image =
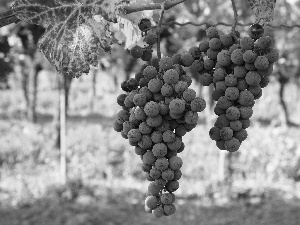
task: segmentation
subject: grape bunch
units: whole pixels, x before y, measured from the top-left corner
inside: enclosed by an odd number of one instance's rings
[[[214,90],[212,94],[213,100],[217,102],[214,111],[218,117],[214,125],[209,132],[210,138],[216,141],[216,144],[219,149],[234,152],[238,150],[241,144],[248,137],[246,129],[250,126],[250,119],[253,113],[253,108],[256,99],[259,99],[262,95],[262,89],[268,85],[269,81],[269,77],[273,70],[273,64],[278,60],[279,56],[278,50],[273,47],[274,43],[273,39],[268,36],[263,36],[263,28],[258,24],[253,24],[249,30],[249,37],[239,37],[239,32],[220,35],[215,27],[210,27],[206,30],[206,34],[209,40],[202,41],[197,49],[201,51],[202,59],[195,67],[198,71],[197,76],[197,80],[204,86],[214,85]]]
[[[183,67],[191,67],[197,60],[193,55],[187,53],[182,55],[177,54],[172,57],[152,58],[149,64],[133,78],[122,82],[121,87],[126,93],[120,94],[117,98],[117,103],[123,108],[117,114],[116,120],[114,126],[115,131],[120,132],[123,137],[129,141],[129,144],[135,147],[135,153],[141,157],[142,161],[142,169],[146,174],[146,179],[151,182],[148,187],[148,196],[145,201],[145,211],[151,213],[156,217],[167,216],[174,214],[176,210],[174,203],[175,197],[174,193],[179,187],[179,180],[182,175],[181,168],[184,161],[177,155],[184,150],[185,146],[181,138],[188,132],[196,127],[198,119],[198,113],[204,110],[206,106],[205,100],[200,97],[196,97],[196,93],[193,89],[189,88],[192,82],[191,78],[187,75]]]

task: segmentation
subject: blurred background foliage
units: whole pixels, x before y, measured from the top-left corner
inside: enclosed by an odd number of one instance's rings
[[[300,61],[299,28],[287,29],[265,29],[266,34],[274,37],[281,57],[271,78],[271,82],[255,106],[248,138],[242,145],[239,151],[228,157],[227,153],[220,152],[208,136],[208,132],[215,117],[209,103],[205,112],[200,114],[200,121],[197,127],[183,138],[186,145],[185,151],[181,154],[184,162],[183,175],[177,195],[178,212],[174,215],[157,221],[143,211],[143,202],[147,189],[147,182],[141,169],[141,161],[132,148],[111,126],[118,108],[116,98],[121,92],[120,83],[137,73],[144,62],[132,59],[123,47],[122,41],[116,32],[115,37],[119,44],[115,44],[111,54],[103,54],[99,69],[92,69],[89,75],[68,81],[67,92],[67,139],[68,181],[66,185],[61,185],[59,181],[59,94],[58,75],[37,49],[37,43],[44,31],[43,27],[24,23],[20,23],[0,28],[0,225],[64,224],[68,225],[167,224],[202,224],[206,225],[260,224],[285,225],[300,224],[300,132],[299,128],[300,120]],[[188,0],[184,3],[168,11],[164,21],[215,23],[221,21],[232,24],[233,18],[231,1]],[[164,55],[172,55],[178,52],[182,53],[205,39],[205,26],[197,27],[190,25],[164,27],[162,34],[162,51]],[[300,22],[300,0],[277,0],[273,24],[290,25]],[[256,19],[245,1],[237,1],[239,21],[246,23],[252,22]],[[192,86],[209,101],[209,89],[201,87],[195,79]],[[0,0],[0,11],[8,10],[12,0]],[[247,27],[238,27],[242,37],[247,35]],[[218,26],[220,32],[230,32],[230,27]]]

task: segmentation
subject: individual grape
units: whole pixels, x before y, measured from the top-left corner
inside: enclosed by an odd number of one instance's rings
[[[170,130],[168,130],[164,132],[163,135],[163,141],[169,143],[167,142],[171,142],[175,141],[176,137],[175,133],[174,133]]]
[[[249,119],[253,114],[253,110],[252,107],[241,106],[239,109],[240,113],[240,118],[245,120]]]
[[[172,96],[168,97],[165,97],[165,104],[169,106],[170,102],[174,99],[176,99]]]
[[[239,91],[241,91],[246,90],[249,86],[246,81],[245,79],[238,79],[236,87],[237,87]]]
[[[116,120],[119,124],[123,124],[124,122],[129,120],[129,116],[130,116],[129,112],[128,112],[124,110],[121,110],[117,113]]]
[[[169,106],[162,102],[160,102],[158,103],[159,107],[159,114],[163,116],[164,115],[168,114],[169,112]]]
[[[209,42],[208,41],[204,41],[199,44],[199,48],[201,52],[206,52],[209,48]]]
[[[142,135],[138,129],[131,129],[128,133],[127,135],[129,140],[130,141],[134,143],[138,142],[139,141],[140,141]]]
[[[192,81],[191,77],[188,75],[182,75],[180,78],[180,80],[186,82],[188,85],[189,87],[191,85]]]
[[[138,146],[144,149],[149,149],[151,148],[153,143],[152,142],[150,135],[142,135],[141,139],[138,143]]]
[[[160,59],[156,57],[153,57],[150,61],[150,65],[156,68],[157,71],[159,71],[159,63]]]
[[[245,63],[245,68],[249,71],[256,71],[257,70],[255,66],[254,67],[254,63]]]
[[[179,81],[175,84],[174,88],[175,92],[179,94],[183,93],[184,91],[188,89],[188,85],[187,82],[183,81]]]
[[[191,47],[189,50],[189,54],[191,54],[192,55],[194,59],[200,59],[201,57],[201,52],[199,48],[200,47],[193,46],[195,47]]]
[[[163,206],[164,210],[164,212],[167,216],[172,215],[176,212],[176,208],[174,204],[167,204]]]
[[[221,150],[226,150],[225,143],[225,141],[223,140],[218,140],[220,141],[216,141],[216,146]]]
[[[133,99],[133,103],[137,106],[144,106],[146,104],[147,100],[146,96],[143,94],[136,94]]]
[[[157,169],[156,167],[152,167],[152,168],[149,173],[150,173],[150,175],[153,179],[157,179],[160,178],[162,173],[161,170]]]
[[[150,127],[158,127],[162,122],[162,116],[159,114],[153,117],[147,117],[146,122]]]
[[[272,74],[273,70],[273,64],[269,64],[268,68],[265,70],[258,70],[257,72],[262,76],[270,76]]]
[[[146,179],[151,182],[155,180],[151,177],[149,172],[146,172]]]
[[[158,198],[156,196],[150,195],[149,197],[148,195],[145,201],[145,205],[149,208],[152,209],[152,210],[156,208],[159,202]]]
[[[165,98],[161,93],[154,93],[153,96],[153,100],[158,103],[161,102],[162,102],[166,99]]]
[[[216,121],[214,125],[214,126],[219,128],[228,127],[230,126],[230,122],[226,116],[227,115],[223,114],[219,116]]]
[[[158,131],[154,131],[151,135],[151,139],[153,143],[158,144],[156,143],[161,143],[163,141],[162,136],[162,132]]]
[[[250,37],[256,40],[257,39],[263,36],[264,31],[263,27],[259,24],[256,23],[256,24],[251,25],[248,30],[248,33]]]
[[[269,78],[270,77],[265,76],[261,77],[260,87],[262,88],[266,87],[269,83]]]
[[[212,26],[210,27],[206,30],[206,36],[211,39],[214,38],[219,38],[219,35],[217,30],[216,27]]]
[[[160,198],[161,202],[161,203],[165,205],[166,204],[171,204],[173,201],[173,197],[171,193],[165,193],[163,194],[162,194]]]
[[[175,155],[172,155],[174,156],[177,155],[177,152],[178,153],[182,152],[185,148],[185,146],[183,142],[182,141],[180,148],[178,149],[176,154]],[[172,152],[174,151],[170,151],[168,152]],[[171,155],[171,157],[169,157],[169,158],[173,157]]]
[[[168,84],[174,84],[178,82],[179,80],[179,75],[176,70],[172,69],[170,69],[166,71],[163,76],[164,82]]]
[[[260,98],[261,96],[262,98],[262,88],[259,93],[255,94],[254,97],[255,100]]]
[[[176,64],[181,64],[181,54],[179,53],[177,53],[173,55],[172,58],[173,65]]]
[[[197,113],[198,112],[188,111],[187,111],[184,116],[185,120],[186,123],[191,124],[197,124],[198,118],[199,117]]]
[[[239,65],[245,64],[244,63],[243,57],[243,53],[242,49],[236,49],[232,52],[231,56],[231,60],[234,64]]]
[[[164,210],[162,206],[161,205],[159,206],[153,210],[152,211],[153,216],[157,218],[159,218],[163,216],[164,214]]]
[[[241,48],[240,47],[240,45],[238,44],[234,44],[228,49],[230,50],[228,50],[230,54],[232,54],[234,50]]]
[[[224,93],[226,91],[227,87],[225,83],[225,81],[218,81],[216,84],[216,88],[215,86],[216,91],[218,91],[222,93]]]
[[[152,33],[149,33],[145,36],[144,41],[149,45],[154,45],[156,42],[156,37],[157,39],[156,34]]]
[[[143,77],[144,79],[144,76],[142,72],[139,72],[135,74],[135,79],[139,82]]]
[[[215,61],[211,60],[213,59],[208,58],[204,60],[204,67],[206,70],[210,70],[214,68],[215,64]]]
[[[170,130],[172,130],[176,129],[179,124],[178,123],[176,120],[171,120],[170,122],[169,120],[170,126]]]
[[[228,100],[225,96],[221,96],[223,97],[220,97],[216,105],[222,109],[226,110],[230,107],[233,106],[233,101]]]
[[[135,95],[139,93],[138,90],[133,90],[127,95],[129,96],[127,96],[129,101],[133,103],[133,99]],[[124,99],[124,103],[125,105],[125,101]]]
[[[179,187],[179,182],[176,180],[170,180],[172,181],[168,181],[166,185],[166,189],[171,192],[175,192]]]
[[[225,72],[226,71],[220,68],[219,68],[214,71],[213,76],[216,80],[217,81],[223,81],[227,75],[227,73]]]
[[[136,107],[134,110],[134,114],[136,119],[139,120],[144,120],[148,117],[147,116],[144,111],[141,107]]]
[[[221,139],[220,132],[220,128],[215,126],[216,127],[212,127],[209,132],[209,135],[211,139],[217,141]]]
[[[244,66],[235,66],[234,69],[233,75],[237,78],[244,78],[246,75],[248,71],[247,70]]]
[[[263,36],[259,38],[256,43],[258,47],[262,50],[268,50],[272,47],[273,43],[274,42],[272,38],[268,36]]]
[[[260,84],[259,83],[261,82],[261,77],[259,73],[255,71],[249,71],[246,75],[245,79],[248,85],[252,86],[256,86]]]
[[[244,52],[243,56],[243,60],[247,63],[254,63],[258,56],[257,53],[256,53],[251,50],[248,50]]]
[[[162,85],[163,85],[161,80],[156,78],[154,78],[150,80],[148,84],[148,89],[153,93],[159,93],[162,87]]]
[[[174,89],[172,85],[165,83],[161,88],[161,92],[163,96],[172,96],[174,92]]]
[[[239,99],[238,97],[238,102],[243,106],[252,106],[254,103],[254,98],[253,94],[249,91],[247,90],[243,90],[245,91],[241,91],[240,94]]]
[[[242,124],[240,120],[236,120],[234,121],[230,121],[230,128],[234,131],[238,131],[242,129]]]
[[[150,49],[144,49],[143,54],[141,57],[142,60],[145,61],[150,61],[152,57],[152,50]]]
[[[161,69],[166,71],[172,68],[173,62],[172,58],[168,57],[169,56],[165,56],[161,58],[159,62],[159,66]]]
[[[195,90],[194,90],[190,88],[189,88],[183,92],[183,96],[184,100],[187,100],[185,101],[190,102],[195,99],[196,95],[196,94]]]
[[[229,47],[233,45],[234,41],[233,42],[233,37],[231,35],[227,34],[224,34],[220,36],[220,40],[224,47]]]
[[[218,50],[214,50],[210,48],[209,48],[206,53],[207,56],[212,60],[217,60],[217,58],[219,51]]]
[[[124,101],[127,96],[126,94],[120,94],[117,98],[117,102],[120,106],[124,106]]]
[[[213,81],[213,80],[212,76],[208,73],[204,73],[199,76],[199,80],[200,84],[202,84],[204,86],[209,86]]]
[[[182,167],[183,163],[181,158],[177,156],[174,156],[170,158],[169,161],[169,167],[173,170],[178,170]]]
[[[138,125],[142,122],[136,118],[133,109],[130,113],[129,121],[133,123],[135,126],[140,126]]]
[[[240,119],[241,124],[242,122],[242,128],[244,129],[248,129],[246,128],[250,127],[250,120],[249,119],[245,119],[244,121],[244,119]]]
[[[234,138],[232,138],[229,140],[225,141],[225,146],[226,150],[230,152],[234,152],[238,150],[240,146],[241,142],[240,144],[239,140],[233,137]]]
[[[232,74],[230,74],[225,77],[225,82],[226,86],[232,87],[236,85],[237,83],[237,78]]]
[[[138,26],[141,31],[145,31],[151,27],[151,21],[147,18],[143,18],[139,21]]]
[[[187,132],[187,130],[184,125],[180,124],[175,128],[175,134],[178,136],[184,136]]]
[[[134,123],[133,123],[129,121],[125,121],[123,124],[123,130],[124,134],[128,135],[128,133],[131,129],[135,129],[135,127]]]
[[[165,119],[164,118],[160,126],[156,127],[156,130],[163,133],[164,132],[170,128],[170,123]]]
[[[255,96],[255,95],[259,95],[262,90],[261,86],[259,85],[255,86],[249,86],[248,90]]]
[[[152,195],[157,196],[160,194],[160,189],[156,186],[154,182],[151,182],[148,186],[148,195]]]
[[[174,172],[174,176],[173,180],[177,181],[178,180],[182,177],[182,173],[180,169],[175,171]]]
[[[265,56],[268,60],[270,64],[274,63],[279,60],[279,53],[278,49],[271,49]]]
[[[234,137],[240,141],[238,142],[243,142],[245,139],[246,141],[246,139],[248,135],[246,130],[244,129],[242,129],[236,132],[234,132]]]
[[[125,132],[121,131],[121,135],[124,139],[128,139],[127,135],[123,133]]]
[[[168,169],[162,171],[162,175],[161,175],[164,180],[168,181],[174,179],[174,171],[173,170],[168,168]]]
[[[156,78],[157,74],[157,71],[155,67],[153,66],[147,66],[143,71],[143,73],[144,77],[150,80],[154,78]],[[140,82],[142,80],[141,78]]]
[[[269,62],[266,56],[258,56],[255,61],[254,64],[255,67],[259,70],[266,70],[268,68]]]
[[[163,157],[164,158],[157,158],[155,162],[155,167],[160,170],[164,170],[168,168],[169,164],[168,159],[167,159]]]
[[[222,44],[221,40],[218,38],[211,38],[209,41],[209,47],[213,50],[219,50],[221,48]]]
[[[131,91],[128,89],[127,82],[126,80],[122,82],[121,85],[121,89],[126,92]]]
[[[139,82],[139,86],[142,87],[147,87],[149,80],[148,78],[141,78]]]
[[[159,158],[160,158],[164,157],[167,153],[167,149],[168,150],[166,145],[163,143],[157,143],[153,146],[152,151],[154,155],[155,156]]]
[[[181,65],[177,64],[173,64],[172,69],[174,69],[178,72],[179,76],[184,75],[186,73],[182,67]]]
[[[230,120],[232,121],[235,120],[239,119],[240,115],[240,111],[237,107],[233,106],[229,107],[226,111],[226,117]]]
[[[165,186],[167,182],[167,181],[160,177],[160,178],[154,180],[156,181],[154,181],[156,186],[161,189],[163,189]]]
[[[141,156],[145,154],[147,151],[148,150],[143,149],[138,146],[135,147],[135,152],[137,155],[141,155]]]
[[[203,70],[204,66],[201,60],[195,60],[190,67],[191,70],[195,72],[201,72]]]
[[[152,151],[148,151],[143,155],[142,160],[142,161],[148,165],[153,165],[156,161],[157,159],[154,155]]]
[[[168,149],[172,151],[176,151],[179,150],[182,144],[182,142],[180,138],[178,136],[177,138],[176,136],[175,141],[167,143],[167,145]]]
[[[252,50],[254,46],[254,42],[252,38],[250,37],[244,37],[240,39],[240,45],[242,50]]]
[[[143,162],[142,165],[142,171],[146,172],[150,172],[150,171],[152,167],[152,165],[147,164]]]
[[[185,53],[181,55],[181,65],[186,66],[184,67],[188,67],[192,65],[192,64],[195,60],[195,58],[189,53]]]
[[[214,101],[218,101],[219,98],[223,96],[223,91],[219,91],[215,90],[212,92],[212,98]]]
[[[130,50],[130,53],[133,58],[141,58],[141,57],[143,54],[143,48],[137,45],[133,46]]]
[[[151,102],[147,102],[144,108],[144,110],[147,116],[152,117],[153,117],[159,114],[159,107],[158,103],[157,103],[153,101],[149,101]]]
[[[168,151],[165,157],[165,158],[169,159],[170,158],[177,155],[178,152],[169,150]]]
[[[181,114],[185,109],[185,101],[181,99],[175,98],[177,99],[174,99],[170,102],[169,107],[170,112],[177,114]],[[184,94],[186,91],[183,93]]]
[[[199,97],[194,98],[191,102],[190,107],[191,105],[191,110],[195,112],[199,112],[203,111],[206,107],[206,102],[203,98]]]
[[[152,128],[145,122],[141,122],[143,123],[139,124],[139,130],[141,133],[142,134],[150,134],[152,130]]]
[[[217,62],[218,60],[219,65],[224,66],[229,66],[231,63],[231,56],[228,50],[222,50],[222,51],[218,53],[217,58]]]
[[[228,87],[225,92],[225,97],[229,100],[233,101],[237,99],[238,99],[239,95],[239,91],[238,88],[234,87]]]
[[[225,140],[230,140],[233,136],[233,130],[229,127],[224,127],[220,129],[220,136],[223,140],[227,141]]]
[[[219,116],[226,113],[226,110],[222,109],[218,106],[215,106],[214,109],[214,113]]]
[[[123,125],[118,123],[117,121],[114,121],[113,126],[114,130],[118,132],[121,132],[123,129]]]

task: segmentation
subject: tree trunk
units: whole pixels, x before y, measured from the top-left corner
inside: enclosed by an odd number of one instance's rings
[[[282,107],[284,113],[283,116],[284,118],[282,119],[284,124],[287,125],[289,125],[290,121],[290,118],[286,103],[285,104],[284,95],[284,91],[286,86],[286,82],[279,82],[280,84],[280,89],[279,94],[280,100],[280,104]]]

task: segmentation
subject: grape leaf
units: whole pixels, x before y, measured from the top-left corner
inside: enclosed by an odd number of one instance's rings
[[[35,24],[44,25],[48,28],[39,43],[39,48],[50,62],[54,66],[58,72],[68,74],[73,77],[78,77],[83,73],[88,72],[90,65],[98,65],[99,61],[99,47],[109,52],[112,38],[108,26],[109,22],[117,22],[116,12],[120,3],[122,3],[122,0],[18,0],[12,7],[16,16],[21,20]],[[64,70],[62,70],[62,49],[67,47],[67,60],[65,60]],[[99,23],[92,17],[95,15],[101,15],[102,19]]]
[[[255,22],[259,24],[264,25],[272,21],[274,16],[274,10],[276,2],[276,0],[247,0],[247,1],[254,13],[256,17],[256,21]]]

